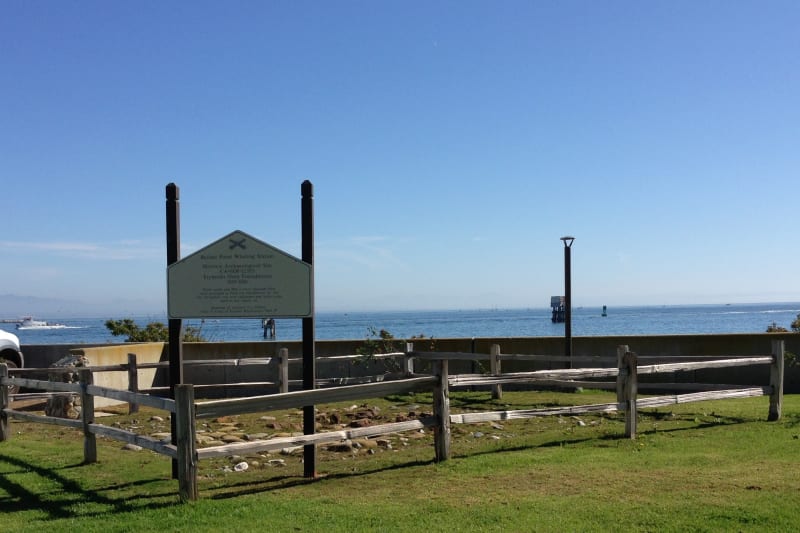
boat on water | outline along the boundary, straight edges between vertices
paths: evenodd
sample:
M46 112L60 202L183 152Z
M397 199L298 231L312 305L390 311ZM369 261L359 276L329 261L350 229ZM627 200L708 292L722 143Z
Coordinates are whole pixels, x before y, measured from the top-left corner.
M34 318L29 316L27 317L23 317L16 327L19 330L38 330L59 329L63 329L67 327L66 325L58 323L50 323L46 321L32 319Z

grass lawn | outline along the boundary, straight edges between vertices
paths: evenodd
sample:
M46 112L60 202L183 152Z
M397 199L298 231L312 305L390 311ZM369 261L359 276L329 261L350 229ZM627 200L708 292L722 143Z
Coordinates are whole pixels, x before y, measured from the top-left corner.
M800 465L800 396L785 396L782 421L767 422L767 397L693 403L641 412L636 440L625 439L623 414L558 417L453 426L452 460L435 464L431 433L409 432L343 451L319 447L318 480L303 479L302 453L292 452L201 460L198 502L180 504L169 459L148 451L124 451L120 442L98 437L98 464L83 465L82 434L77 430L11 420L12 439L0 444L1 531L132 531L490 531L792 531L800 529ZM492 401L488 392L458 392L451 395L452 413L613 402L612 393L586 391L580 393L506 392L502 401ZM369 410L376 424L430 411L431 395L420 394L377 399L361 406L339 405L317 406L323 425L349 423L359 411ZM246 436L298 431L302 415L295 411L200 420L197 426L211 436L226 432ZM162 413L146 410L134 415L114 413L97 421L147 434L168 431L169 423L152 417ZM248 463L246 472L233 471L234 464Z

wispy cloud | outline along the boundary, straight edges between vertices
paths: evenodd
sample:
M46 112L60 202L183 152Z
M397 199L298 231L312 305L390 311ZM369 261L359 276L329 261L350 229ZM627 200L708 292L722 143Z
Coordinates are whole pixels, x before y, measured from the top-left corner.
M165 251L160 247L142 240L122 240L117 242L101 243L60 241L40 242L6 241L0 241L0 246L6 250L14 251L23 253L28 252L50 254L65 257L119 261L154 258L165 255Z
M404 263L394 250L399 246L404 246L403 241L383 236L353 236L343 241L334 243L326 243L320 246L317 255L329 261L341 264L344 262L358 265L372 269L382 268L388 265L403 267Z
M87 252L97 250L97 245L87 243L65 242L33 242L5 241L0 241L0 245L6 248L21 250L25 250L69 252Z

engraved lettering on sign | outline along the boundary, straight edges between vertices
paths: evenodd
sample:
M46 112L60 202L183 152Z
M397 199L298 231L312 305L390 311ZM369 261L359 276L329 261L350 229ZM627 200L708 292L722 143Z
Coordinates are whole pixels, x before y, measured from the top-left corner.
M309 316L313 308L311 300L311 269L309 265L277 249L239 232L235 232L221 239L186 259L169 267L170 276L169 303L170 316L217 316L222 317Z

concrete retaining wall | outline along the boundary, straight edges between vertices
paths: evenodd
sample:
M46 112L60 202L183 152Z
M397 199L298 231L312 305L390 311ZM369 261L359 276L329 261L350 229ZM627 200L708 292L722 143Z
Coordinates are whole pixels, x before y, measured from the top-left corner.
M85 356L89 362L89 367L126 364L130 353L136 354L137 364L161 362L165 352L165 343L161 342L153 343L135 343L94 347L71 348L70 354ZM117 389L128 390L128 371L107 371L94 373L93 380L95 385ZM148 389L161 380L157 378L157 369L143 369L138 371L138 381L140 389ZM96 397L95 402L96 407L118 404L123 402L106 398Z
M627 345L639 355L681 358L693 356L770 355L772 339L784 339L787 351L800 355L800 335L789 333L763 333L755 334L574 337L572 353L576 356L593 356L616 357L617 345ZM423 339L414 341L414 349L420 351L447 351L489 353L491 344L500 344L502 353L556 355L564 353L564 337L516 337L512 338L493 338ZM184 360L223 359L237 359L253 357L277 357L279 350L285 347L293 358L302 358L302 343L298 341L260 341L256 342L213 342L184 344ZM221 367L200 366L186 369L186 381L195 384L271 381L275 379L274 361L268 366L249 365ZM127 353L135 353L143 363L144 351L140 357L138 344L113 344L100 349L84 345L26 345L22 347L28 367L47 367L74 348L88 349L97 354L110 349L116 354L113 363L98 363L89 355L92 364L117 364L127 361ZM669 381L741 384L759 384L768 382L768 367L757 367L722 369L680 373L660 379ZM317 374L319 378L350 377L380 373L388 369L378 363L355 365L350 362L328 362L318 359ZM323 340L316 343L317 357L355 354L357 349L364 344L364 340ZM800 393L800 367L787 365L785 387L786 393ZM451 369L451 373L488 371L488 361L484 368L474 363L460 363ZM503 362L504 371L527 370L549 368L538 364ZM165 348L158 355L158 348L147 348L147 360L169 360ZM158 371L153 375L154 385L167 385L166 372ZM300 364L290 366L290 379L301 379ZM141 388L149 386L145 379L140 378ZM399 352L404 349L404 341L398 341Z

